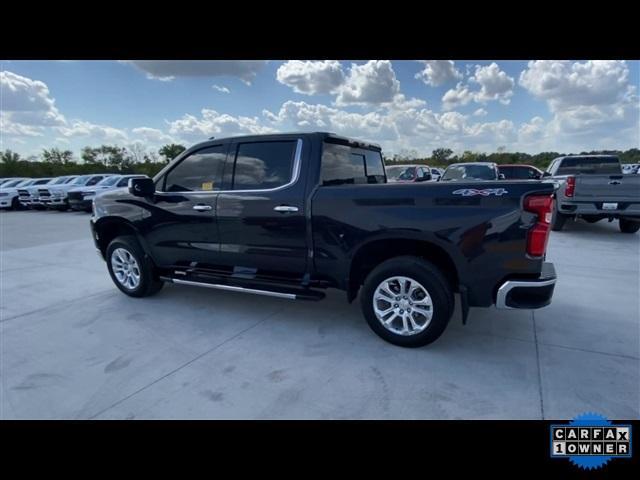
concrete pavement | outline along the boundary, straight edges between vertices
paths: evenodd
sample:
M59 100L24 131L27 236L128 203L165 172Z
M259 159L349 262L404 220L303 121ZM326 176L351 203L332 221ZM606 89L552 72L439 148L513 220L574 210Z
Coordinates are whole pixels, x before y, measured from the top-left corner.
M565 232L552 232L548 258L555 263L559 278L552 306L534 312L472 309L468 326L462 327L458 311L444 335L434 344L421 349L404 349L385 343L369 330L356 302L347 305L344 293L332 290L322 302L300 302L167 284L157 296L136 300L125 296L112 284L103 261L95 254L85 213L29 212L0 212L0 418L101 418L368 419L566 419L589 410L614 418L640 418L640 235L619 234L616 224L569 223Z

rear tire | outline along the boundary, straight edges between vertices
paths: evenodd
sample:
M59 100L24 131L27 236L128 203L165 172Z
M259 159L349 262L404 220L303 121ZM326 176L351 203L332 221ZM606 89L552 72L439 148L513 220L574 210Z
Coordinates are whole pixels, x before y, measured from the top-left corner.
M11 204L11 209L15 211L20 210L22 206L20 202L19 203L19 199L17 196L13 198Z
M619 222L619 228L622 233L626 233L631 234L638 232L640 229L640 222L637 222L629 220L624 219L620 219Z
M361 293L361 307L366 320L372 330L383 339L393 344L405 347L420 347L431 343L438 339L444 331L453 313L454 301L451 287L441 272L432 264L416 256L400 256L386 261L377 266L366 278ZM385 290L393 295L384 294Z
M159 279L153 262L144 252L134 235L116 237L107 247L106 256L107 267L114 284L125 294L132 297L144 297L154 295L163 287L164 282Z
M551 224L551 230L554 231L561 231L563 228L568 217L562 213L558 212L557 205L554 209L553 216Z

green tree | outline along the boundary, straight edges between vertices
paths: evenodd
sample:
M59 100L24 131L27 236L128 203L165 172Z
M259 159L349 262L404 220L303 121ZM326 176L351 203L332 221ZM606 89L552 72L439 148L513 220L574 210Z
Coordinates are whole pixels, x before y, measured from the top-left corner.
M442 164L446 164L449 158L453 155L453 151L448 148L439 148L432 151L432 159L437 163Z
M103 145L99 147L86 147L82 149L81 157L85 163L94 167L91 171L96 171L96 167L110 172L129 173L134 170L135 161L126 148L115 145Z
M0 161L8 166L10 165L14 165L20 162L21 158L19 154L9 149L6 150L0 154Z
M175 158L181 153L187 149L184 146L179 144L167 144L160 148L158 152L161 156L163 156L166 162L168 163Z
M63 151L57 148L52 148L48 150L43 148L42 158L44 162L49 163L60 165L66 165L74 163L73 158L73 153L69 150L65 150Z

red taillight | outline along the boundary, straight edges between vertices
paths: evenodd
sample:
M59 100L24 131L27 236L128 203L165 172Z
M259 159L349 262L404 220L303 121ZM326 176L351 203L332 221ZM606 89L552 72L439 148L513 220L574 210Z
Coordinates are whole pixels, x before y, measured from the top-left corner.
M524 199L524 209L529 212L537 214L537 219L536 224L529 230L527 238L527 245L526 250L528 255L540 257L544 255L547 247L554 201L552 195L530 195Z
M572 197L574 196L575 186L575 178L574 176L570 176L566 178L565 192L565 196L568 197Z

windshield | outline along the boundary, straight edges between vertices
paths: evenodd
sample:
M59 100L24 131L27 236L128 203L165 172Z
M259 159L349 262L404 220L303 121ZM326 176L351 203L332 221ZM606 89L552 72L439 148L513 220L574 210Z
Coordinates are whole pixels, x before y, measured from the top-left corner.
M457 180L496 180L497 178L496 173L492 166L486 165L452 165L447 168L440 181Z
M92 175L84 175L78 177L72 182L70 183L73 185L84 185L94 176Z
M386 169L387 176L389 180L393 181L404 180L411 180L415 179L416 175L416 167L409 167L393 166Z
M15 186L18 187L23 187L32 185L32 184L36 181L32 179L26 179L28 180L24 180L17 185Z
M113 175L115 176L110 176L105 178L96 184L98 186L110 186L115 184L121 177L117 175Z
M50 182L50 184L55 185L63 184L67 182L69 179L69 177L59 177Z
M618 157L569 157L563 159L556 174L561 175L586 174L621 174L621 169Z
M23 182L25 180L19 179L17 180L12 180L2 184L2 188L9 188L17 186Z

